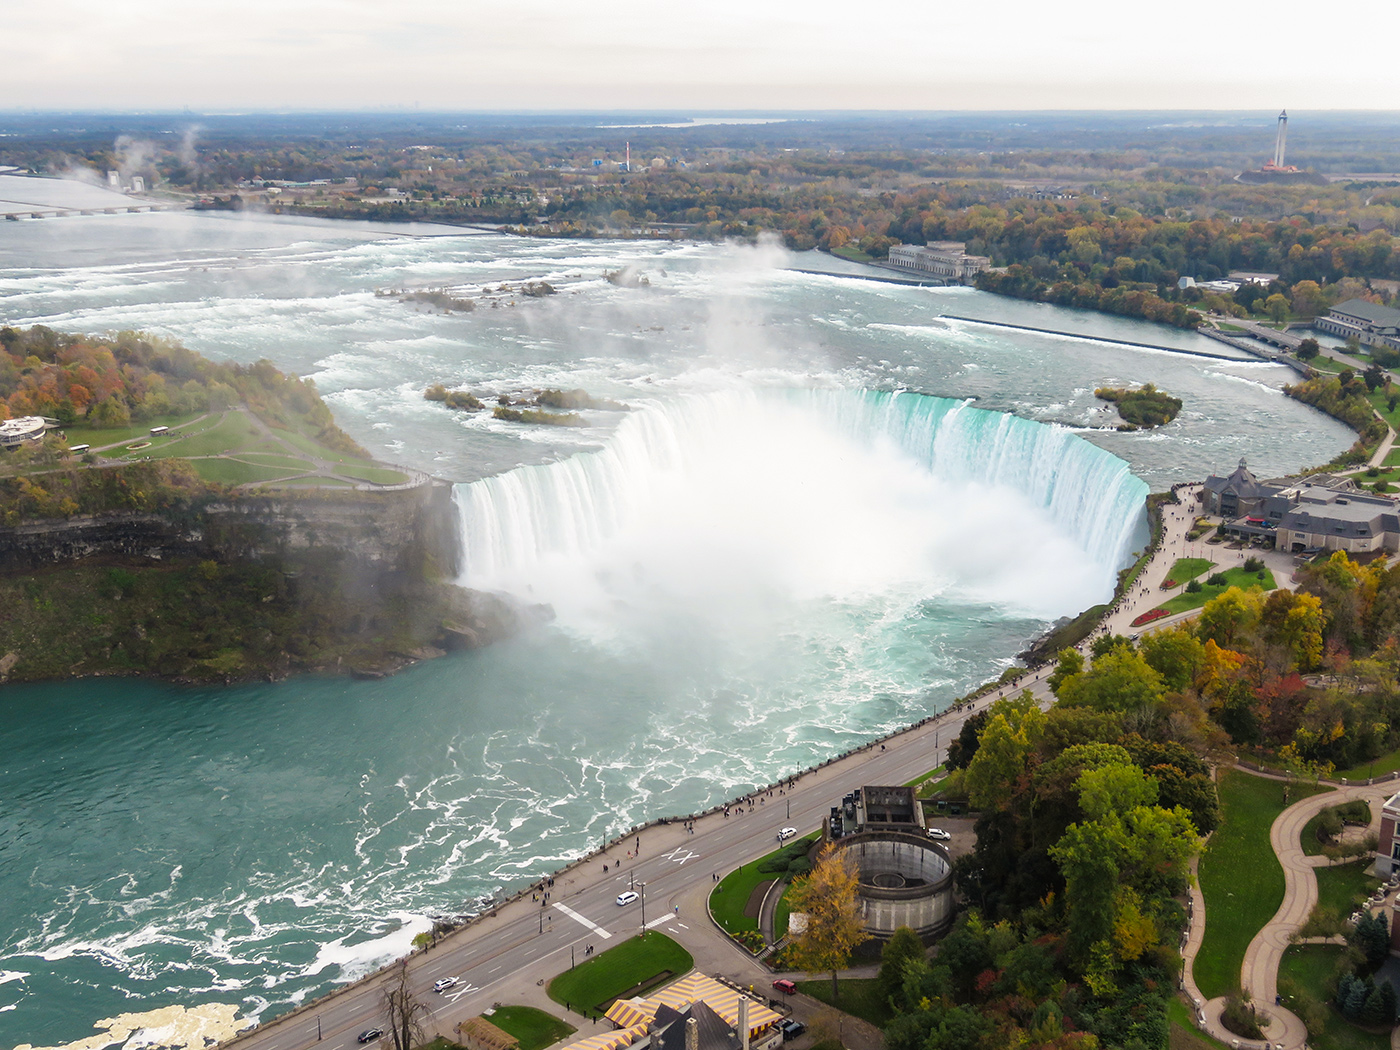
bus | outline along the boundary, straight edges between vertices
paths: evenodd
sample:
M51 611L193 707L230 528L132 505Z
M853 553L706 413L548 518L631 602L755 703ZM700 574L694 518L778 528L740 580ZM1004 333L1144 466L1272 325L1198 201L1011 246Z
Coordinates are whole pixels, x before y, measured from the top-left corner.
M169 427L164 425L150 428L150 435L154 437L163 435L169 433Z

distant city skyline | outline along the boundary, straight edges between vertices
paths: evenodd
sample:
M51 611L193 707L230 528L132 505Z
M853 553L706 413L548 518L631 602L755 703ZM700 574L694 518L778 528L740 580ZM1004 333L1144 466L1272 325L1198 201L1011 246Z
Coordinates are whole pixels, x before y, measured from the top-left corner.
M704 4L643 6L619 0L574 4L543 0L488 5L477 0L411 0L393 6L361 0L252 0L191 5L164 0L52 0L43 4L9 4L3 18L7 60L0 67L0 109L465 109L738 110L867 109L1400 109L1400 80L1380 48L1400 30L1400 6L1386 0L1361 0L1336 11L1346 18L1347 34L1377 41L1375 58L1327 47L1290 12L1227 5L1210 9L1146 8L1095 0L1068 6L1018 0L990 7L879 0L852 6L824 0L708 0Z

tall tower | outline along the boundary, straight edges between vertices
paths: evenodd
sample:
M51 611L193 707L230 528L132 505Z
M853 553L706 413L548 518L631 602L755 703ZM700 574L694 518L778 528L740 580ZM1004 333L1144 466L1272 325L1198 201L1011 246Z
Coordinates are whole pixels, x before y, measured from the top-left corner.
M1284 167L1284 162L1287 128L1287 115L1286 110L1281 112L1278 121L1275 152L1273 160L1273 165L1278 168Z

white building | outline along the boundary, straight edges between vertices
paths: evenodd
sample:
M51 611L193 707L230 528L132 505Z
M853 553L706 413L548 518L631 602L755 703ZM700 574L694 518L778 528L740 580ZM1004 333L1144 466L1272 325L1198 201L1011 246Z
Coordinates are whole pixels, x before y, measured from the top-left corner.
M952 283L970 284L977 274L990 268L989 257L968 255L962 242L935 242L924 246L914 245L897 245L890 248L888 259L891 265L939 278Z
M47 420L39 416L25 416L0 421L0 448L9 449L16 448L26 442L40 442L48 426Z

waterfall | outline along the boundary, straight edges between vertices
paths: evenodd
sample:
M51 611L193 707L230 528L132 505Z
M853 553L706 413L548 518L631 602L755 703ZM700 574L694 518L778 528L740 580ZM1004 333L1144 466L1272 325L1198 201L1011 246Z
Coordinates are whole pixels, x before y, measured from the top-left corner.
M918 575L903 551L928 543L951 520L961 530L937 539L942 561L958 566L980 547L1039 544L1038 534L1053 531L1093 567L1099 595L1124 560L1148 489L1122 461L1065 429L973 407L965 402L917 394L851 390L735 391L649 404L627 417L601 449L551 464L527 466L458 488L464 584L507 589L533 585L593 559L612 546L614 566L634 562L651 566L707 550L714 556L689 582L704 587L717 567L735 559L751 573L781 572L800 591L838 593Z

